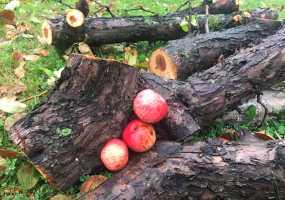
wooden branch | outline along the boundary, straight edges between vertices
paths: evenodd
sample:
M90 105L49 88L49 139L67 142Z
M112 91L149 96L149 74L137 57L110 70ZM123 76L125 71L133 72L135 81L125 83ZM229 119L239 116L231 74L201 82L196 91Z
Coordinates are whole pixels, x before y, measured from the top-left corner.
M153 199L161 200L170 199L200 199L204 200L221 199L285 199L285 176L284 172L285 168L285 141L280 141L270 142L258 141L252 136L247 136L246 141L224 143L218 140L210 140L206 142L199 142L193 145L188 145L182 146L177 143L163 142L156 145L156 149L143 155L139 155L130 163L129 167L114 176L94 191L88 194L88 199L105 200L109 200L114 199L118 200ZM84 195L79 199L85 199Z
M91 17L85 19L85 23L81 27L73 28L65 23L65 17L59 16L43 23L42 30L42 36L48 44L52 44L56 46L57 49L62 50L66 49L75 43L85 41L90 46L98 46L104 44L108 44L122 42L155 41L160 40L166 41L181 38L189 33L183 31L180 25L183 20L189 15L187 14L176 14L178 13L164 16L140 17L103 18ZM240 13L236 13L229 15L209 15L210 29L214 31L232 27L247 23L250 21ZM204 16L197 16L198 25L199 26L190 31L197 31L204 32L204 29L207 18ZM263 14L263 16L270 11L263 11L265 12L260 12L255 15L256 16Z
M162 79L154 75L115 61L97 59L79 55L72 55L60 79L46 101L24 118L17 122L11 129L10 135L13 142L21 148L42 173L46 175L49 182L60 189L66 189L78 180L81 175L88 174L100 167L99 155L103 144L112 137L119 137L127 122L133 118L132 109L132 101L137 92L146 88L150 88L161 94L167 101L169 108L168 117L156 126L159 138L181 140L189 138L204 126L223 114L225 110L230 109L238 105L241 99L247 99L255 96L255 85L262 89L267 88L285 79L285 27L275 35L268 38L261 44L249 49L244 50L234 56L225 59L224 64L219 64L201 73L194 74L185 82Z
M170 41L167 46L158 49L151 54L149 65L149 69L152 73L165 78L183 80L195 72L204 70L216 64L221 56L226 57L236 52L238 49L247 47L253 44L258 44L261 40L261 39L273 34L281 27L282 23L279 21L266 20L260 19L250 23L248 25L235 27L221 32L213 32L209 34L204 34L193 37L189 35L179 40Z
M83 13L85 17L87 17L89 13L89 5L88 0L80 0L76 3L75 8Z

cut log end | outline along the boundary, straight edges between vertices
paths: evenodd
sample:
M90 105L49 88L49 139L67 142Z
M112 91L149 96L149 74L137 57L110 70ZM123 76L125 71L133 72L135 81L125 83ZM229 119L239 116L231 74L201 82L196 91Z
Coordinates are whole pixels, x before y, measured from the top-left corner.
M48 21L45 21L42 25L42 37L45 42L46 43L50 45L52 44L52 29Z
M149 71L153 73L158 76L169 79L177 79L177 68L175 63L174 63L172 58L162 49L157 49L157 50L153 52L150 58L149 65Z
M66 15L66 21L68 25L74 28L82 26L85 20L85 17L83 13L79 10L75 9L72 9L68 11Z

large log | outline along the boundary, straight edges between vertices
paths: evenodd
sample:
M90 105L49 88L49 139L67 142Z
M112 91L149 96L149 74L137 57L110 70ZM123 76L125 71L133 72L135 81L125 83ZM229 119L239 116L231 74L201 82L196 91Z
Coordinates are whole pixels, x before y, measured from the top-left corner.
M247 47L253 44L258 44L261 40L269 35L271 35L279 29L282 23L279 21L275 21L264 19L258 19L246 25L233 28L220 32L214 32L207 34L202 34L195 37L191 36L190 35L178 40L168 42L167 46L158 49L152 53L149 63L149 70L156 75L171 79L183 80L192 74L198 71L204 70L212 66L218 62L220 56L227 57L241 48Z
M131 106L133 99L137 92L145 88L150 88L161 94L167 101L169 105L169 112L167 118L157 125L158 134L161 138L182 140L190 137L198 131L201 127L205 126L211 121L222 115L224 111L238 105L242 98L247 99L253 97L257 86L262 89L267 88L285 79L285 28L277 34L265 40L262 44L243 51L225 60L224 64L218 64L204 72L193 75L187 82L183 82L172 80L165 80L154 75L115 61L97 59L79 55L72 55L60 79L46 101L17 123L11 129L10 134L12 141L20 147L43 174L45 174L50 183L61 189L66 189L78 180L81 175L88 174L96 168L100 167L99 154L101 148L108 138L120 136L123 129L128 121L133 118Z
M189 145L181 146L180 144L167 142L157 144L156 149L134 159L130 166L114 176L94 191L79 199L98 200L109 200L113 199L120 200L148 200L152 199L163 200L198 199L205 200L224 199L241 200L256 199L260 200L271 199L285 199L285 141L266 142L262 141L257 141L253 138L247 136L247 141L224 143L218 140L210 140L207 142L199 142L193 145Z

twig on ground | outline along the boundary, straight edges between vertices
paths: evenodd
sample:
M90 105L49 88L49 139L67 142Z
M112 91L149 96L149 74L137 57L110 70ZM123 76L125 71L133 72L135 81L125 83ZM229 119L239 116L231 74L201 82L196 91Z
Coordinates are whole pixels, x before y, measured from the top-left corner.
M154 15L158 15L158 13L156 13L143 7L144 6L138 6L138 7L130 9L126 9L122 11L129 13L127 12L134 11L142 11L153 14Z
M112 18L116 17L112 12L109 6L103 4L96 0L93 1L102 8L103 8L112 16L110 17L114 17ZM96 12L98 12L97 10Z
M44 95L48 93L48 91L46 90L36 95L32 96L29 97L23 100L21 100L22 103L33 99Z
M185 2L178 7L176 11L176 12L181 11L181 9L187 5L188 3L189 5L189 1L187 1Z
M264 110L264 114L262 119L260 123L260 124L257 125L257 128L261 128L263 125L265 121L268 114L268 110L265 104L261 101L261 97L263 94L259 87L256 85L254 85L254 87L256 91L257 103L258 103L262 106Z

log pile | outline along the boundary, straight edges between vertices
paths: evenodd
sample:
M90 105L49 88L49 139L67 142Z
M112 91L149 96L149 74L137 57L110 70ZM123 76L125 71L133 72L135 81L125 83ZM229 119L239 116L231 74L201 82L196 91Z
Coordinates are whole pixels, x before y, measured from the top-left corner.
M122 42L155 41L167 41L181 38L190 33L181 28L181 23L189 17L189 12L181 11L163 16L153 16L145 17L141 16L131 17L99 17L101 18L89 16L87 18L88 11L85 4L81 3L78 9L69 10L66 15L61 15L44 22L42 26L42 37L47 44L53 45L60 51L65 50L73 44L83 41L93 48L104 44L110 44ZM279 14L275 11L263 9L259 9L243 16L242 12L239 12L235 0L220 0L210 6L210 14L221 14L219 15L210 15L209 20L211 22L209 25L211 30L220 30L224 28L228 28L249 23L250 19L261 18L276 19ZM208 19L203 15L197 15L197 27L191 27L190 32L197 30L200 32L204 32L205 23ZM193 13L198 14L203 14L204 7L193 8Z
M169 40L178 39L155 51L150 59L150 73L116 61L75 54L71 55L60 78L46 100L11 128L10 135L13 142L21 148L36 167L46 178L50 184L61 190L65 190L78 181L80 176L100 172L102 166L99 157L103 145L108 139L119 137L128 121L135 118L132 108L132 101L138 92L147 88L154 90L166 100L169 106L168 116L156 126L159 142L153 150L142 155L135 155L127 168L89 194L96 199L108 200L115 199L198 199L263 199L277 197L281 199L285 198L285 183L284 140L266 143L249 139L242 142L224 142L217 140L192 144L186 143L208 124L239 105L241 101L255 97L260 90L266 89L285 80L285 28L270 10L255 11L250 14L255 17L236 18L236 14L231 14L237 7L232 0L219 0L209 7L210 14L222 13L231 20L243 24L229 23L222 28L232 28L218 32L213 32L195 36L189 35L181 29L180 22L189 14L184 11L162 17L158 16L151 16L149 21L142 17L100 18L89 17L87 4L77 4L77 8L83 12L82 16L75 10L67 16L60 16L44 23L43 34L49 44L53 44L58 48L66 48L74 43L81 41L94 45L122 42ZM227 12L216 5L234 6L234 10ZM84 18L82 25L77 26L77 16ZM198 13L203 13L204 5L202 10L192 9Z
M96 59L78 55L73 55L70 59L66 68L56 86L49 96L48 100L16 124L11 131L11 137L15 143L21 147L32 161L58 188L65 189L77 180L83 174L91 173L93 169L101 166L98 156L103 143L109 138L119 136L127 121L133 117L131 110L132 100L137 92L145 88L150 88L161 94L168 102L170 109L168 117L158 125L162 138L181 140L188 138L211 121L222 115L224 111L238 105L241 99L247 99L256 95L255 87L264 89L284 80L285 59L285 29L281 29L277 34L266 39L261 44L245 50L233 56L228 57L224 61L203 72L194 74L184 82L172 80L165 80L149 73L143 72L124 64L109 60ZM60 136L60 130L68 128L73 132L68 138Z

